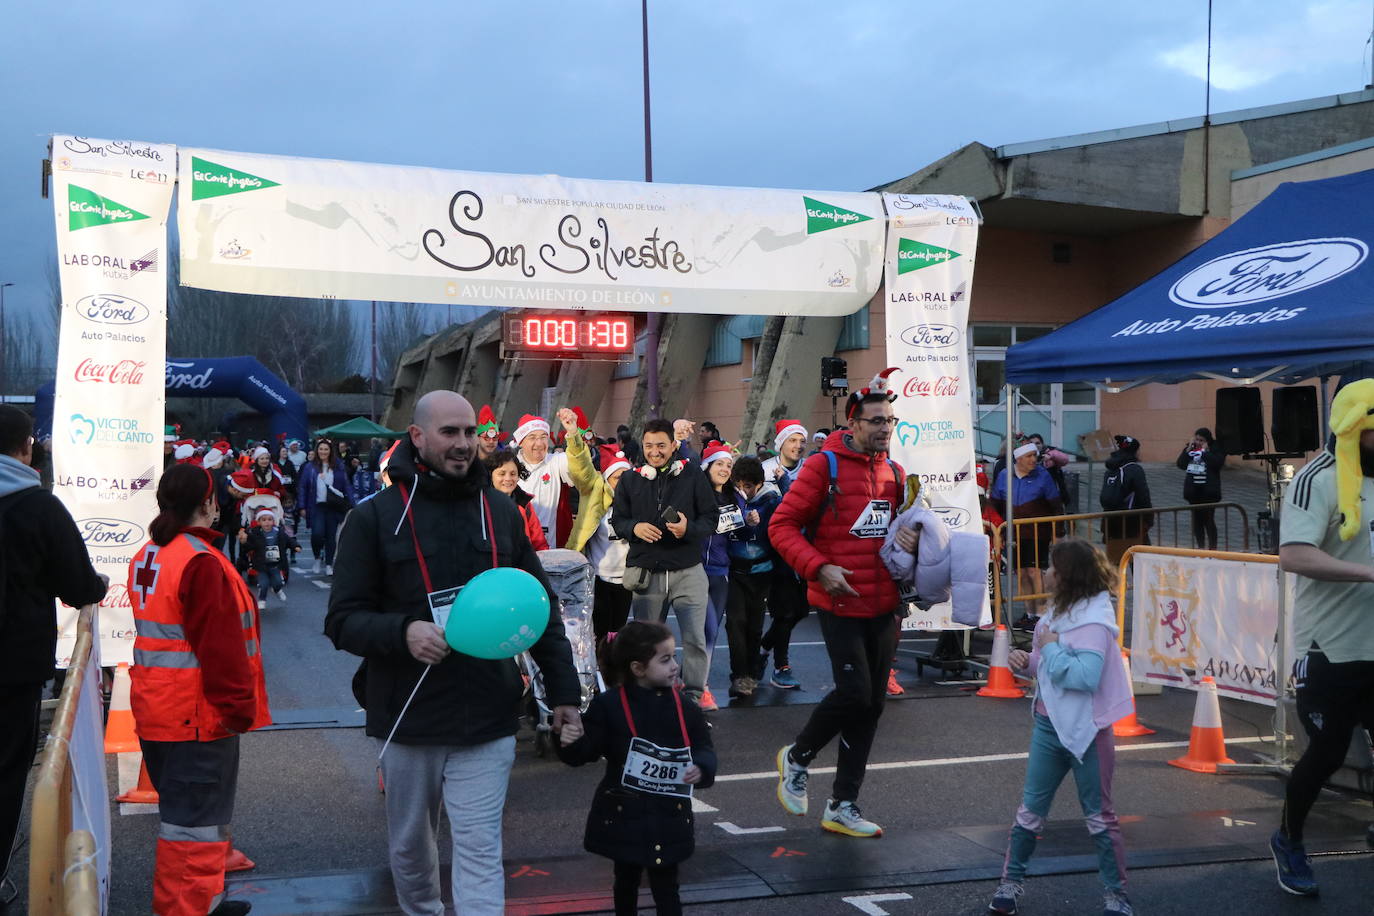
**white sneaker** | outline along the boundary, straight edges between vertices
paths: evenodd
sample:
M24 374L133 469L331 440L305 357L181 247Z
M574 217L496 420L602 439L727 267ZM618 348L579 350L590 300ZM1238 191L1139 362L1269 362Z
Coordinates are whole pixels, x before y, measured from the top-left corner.
M332 577L334 573L332 564L326 567L326 576Z
M827 802L821 825L824 830L842 835L861 838L882 836L882 827L864 818L856 804L851 801L836 802L832 799Z
M807 768L793 762L789 754L794 745L788 745L778 751L776 760L779 777L777 789L777 798L787 812L801 817L807 813L808 807L807 785L809 774Z
M314 562L312 573L318 576L322 571L322 561L317 557Z
M257 607L259 611L265 610L266 606L265 600L260 598L257 602Z
M275 595L283 605L287 603L287 599L284 587L283 588L275 590Z

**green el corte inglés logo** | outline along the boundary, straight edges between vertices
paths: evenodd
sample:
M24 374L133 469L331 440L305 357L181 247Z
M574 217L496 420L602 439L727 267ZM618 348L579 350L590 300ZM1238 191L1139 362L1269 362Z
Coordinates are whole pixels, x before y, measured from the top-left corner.
M69 187L69 231L115 223L136 221L149 218L147 215L82 187L72 184Z
M902 237L899 241L898 257L898 275L961 257L960 253L947 249Z
M193 156L192 161L192 201L280 186L278 183Z
M825 203L809 197L803 196L807 217L807 235L873 219L872 217L843 208Z

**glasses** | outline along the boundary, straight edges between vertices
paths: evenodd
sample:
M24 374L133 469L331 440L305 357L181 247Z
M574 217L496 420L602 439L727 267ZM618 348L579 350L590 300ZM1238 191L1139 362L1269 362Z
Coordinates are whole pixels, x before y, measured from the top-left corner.
M899 418L893 416L888 417L882 417L870 418L856 417L854 419L861 423L867 423L871 428L894 427L899 422Z

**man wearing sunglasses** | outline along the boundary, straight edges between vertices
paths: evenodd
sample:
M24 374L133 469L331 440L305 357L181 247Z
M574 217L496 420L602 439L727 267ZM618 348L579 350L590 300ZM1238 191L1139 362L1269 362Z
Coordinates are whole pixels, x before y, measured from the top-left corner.
M793 743L778 751L779 782L776 796L789 814L806 815L808 766L833 738L840 737L836 779L822 819L822 829L850 837L878 837L883 829L862 816L856 802L886 694L887 675L898 635L898 589L878 555L902 497L904 471L886 455L895 421L887 369L850 397L846 409L849 426L830 435L822 451L807 458L772 519L769 531L774 548L807 584L808 601L816 610L835 679L835 688L821 701ZM916 549L916 532L904 529L897 534L897 543L905 550Z

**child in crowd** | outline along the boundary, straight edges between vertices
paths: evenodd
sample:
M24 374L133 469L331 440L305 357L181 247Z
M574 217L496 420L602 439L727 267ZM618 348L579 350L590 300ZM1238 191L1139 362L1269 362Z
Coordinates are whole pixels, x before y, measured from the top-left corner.
M1125 852L1111 799L1114 764L1113 723L1132 711L1132 689L1119 658L1117 617L1110 597L1116 577L1104 554L1084 539L1070 538L1057 542L1050 551L1045 586L1051 595L1047 613L1035 627L1032 653L1017 649L1010 653L1010 666L1036 678L1037 690L1033 714L1034 720L1023 798L1012 826L1002 879L989 906L990 913L1016 914L1028 863L1058 787L1066 774L1072 770L1082 810L1097 851L1099 873L1106 887L1104 914L1131 914L1133 910L1125 894Z
M737 500L739 524L729 532L729 591L726 616L726 626L731 658L731 696L749 696L757 685L752 676L755 662L759 656L764 617L771 585L774 556L767 534L769 521L781 498L776 485L766 481L761 462L754 456L741 456L732 469L732 486Z
M263 509L257 513L252 527L240 531L238 536L249 565L256 572L258 580L258 607L264 610L269 587L277 598L284 604L286 600L284 589L291 556L300 550L297 541L277 525L276 513L270 509Z
M613 672L620 686L595 696L579 726L565 725L560 736L559 757L574 767L606 757L607 769L594 797L584 836L585 849L614 860L614 903L616 916L636 913L640 881L645 869L659 916L682 914L678 890L678 865L694 852L694 820L691 808L692 787L709 787L715 778L716 758L705 717L695 703L683 701L675 684L679 671L672 632L658 622L630 621L616 634L609 647Z
M719 442L710 442L702 454L702 467L719 509L717 529L704 540L702 547L702 560L708 583L707 613L704 625L709 673L722 622L726 614L730 586L729 575L730 570L729 545L730 532L744 524L742 510L731 482L735 457L729 446ZM752 683L741 686L740 679L731 673L730 696L748 695L753 689ZM719 708L707 683L704 689L700 704L703 711L712 712Z

